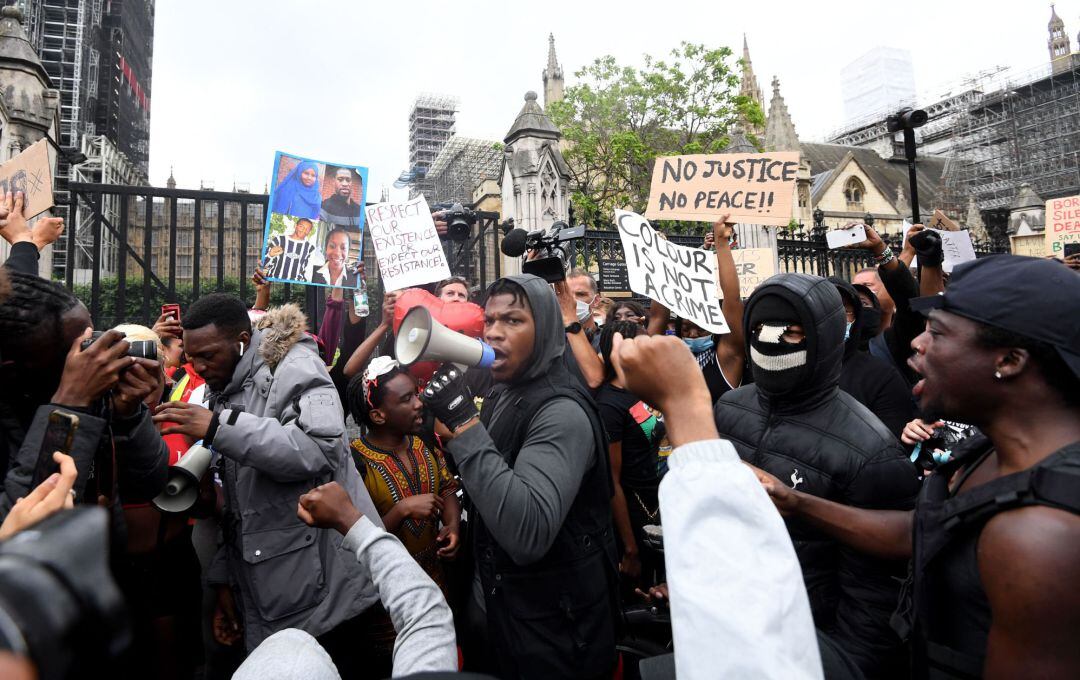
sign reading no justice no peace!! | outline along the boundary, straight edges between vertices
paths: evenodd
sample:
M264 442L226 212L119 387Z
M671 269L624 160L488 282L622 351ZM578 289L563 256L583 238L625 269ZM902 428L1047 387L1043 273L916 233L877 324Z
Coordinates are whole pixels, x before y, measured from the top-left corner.
M723 214L728 214L730 221L750 224L787 225L792 219L792 209L800 155L796 152L775 152L777 153L688 155L657 158L654 165L649 200L645 215L651 219L672 220L712 221Z
M717 264L714 252L674 244L659 236L643 217L630 211L615 210L615 219L624 250L631 290L661 303L682 318L686 318L710 332L719 334L728 333L729 329L721 309L721 300L717 295Z
M367 207L367 221L385 290L392 291L443 280L450 277L450 272L426 199L422 195L410 201L397 203L393 202L375 204Z

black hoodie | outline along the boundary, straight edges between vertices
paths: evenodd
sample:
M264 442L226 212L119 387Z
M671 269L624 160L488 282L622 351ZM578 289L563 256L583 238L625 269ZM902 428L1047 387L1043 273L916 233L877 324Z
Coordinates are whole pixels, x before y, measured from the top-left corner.
M786 274L773 277L754 292L746 306L748 357L753 333L748 323L756 303L764 295L777 294L795 305L806 332L810 376L789 394L765 396L754 383L726 393L715 406L714 415L720 436L730 439L742 458L801 491L844 504L867 508L904 510L912 508L920 485L917 473L898 441L866 407L839 389L844 349L844 312L838 290L825 279L801 274ZM790 518L787 523L800 562L816 625L832 636L869 677L886 676L904 668L899 642L888 623L896 606L905 564L874 559L852 551L805 523Z
M830 278L830 282L837 288L843 298L853 306L855 318L844 347L844 353L839 385L842 390L852 396L876 415L893 435L899 438L905 425L914 417L914 405L908 385L893 364L872 356L866 350L860 349L863 317L863 307L854 287L849 283L840 279Z

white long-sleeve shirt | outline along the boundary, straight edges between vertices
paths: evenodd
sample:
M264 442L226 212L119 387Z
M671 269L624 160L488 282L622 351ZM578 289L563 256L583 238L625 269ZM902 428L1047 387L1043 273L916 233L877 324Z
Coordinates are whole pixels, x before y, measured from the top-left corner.
M659 498L664 531L665 561L669 590L677 677L681 680L728 678L773 678L822 680L822 665L802 573L785 524L756 477L726 440L695 441L677 448L668 459L669 471L660 484Z

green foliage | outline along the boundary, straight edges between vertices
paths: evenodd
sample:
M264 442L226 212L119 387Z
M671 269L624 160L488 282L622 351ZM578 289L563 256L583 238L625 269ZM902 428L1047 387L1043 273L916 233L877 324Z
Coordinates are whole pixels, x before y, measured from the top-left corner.
M139 278L128 278L126 282L124 306L122 310L117 308L119 279L114 276L100 280L99 308L95 323L98 327L111 327L120 323L139 323L150 326L159 317L161 305L168 303L180 303L181 312L193 303L192 284L177 282L175 298L151 284L148 306L149 318L143 317L143 280ZM300 285L291 286L290 297L286 299L284 285L273 284L271 290L271 306L278 306L287 302L292 302L303 306L307 287ZM73 293L89 307L91 303L91 286L87 284L75 284ZM226 277L223 281L223 292L240 295L239 280L235 277ZM215 278L200 282L200 296L217 291ZM255 290L249 281L243 298L249 306L254 300Z
M570 168L576 217L591 225L609 225L615 208L628 208L642 213L646 207L654 159L664 155L720 152L731 142L727 131L741 119L751 125L764 125L764 114L758 104L738 93L740 79L734 68L733 52L727 47L712 48L684 42L664 60L645 55L642 69L619 65L612 56L601 57L575 74L578 83L566 89L563 101L548 104L547 111L570 146L563 154ZM699 232L703 227L672 225L672 229Z

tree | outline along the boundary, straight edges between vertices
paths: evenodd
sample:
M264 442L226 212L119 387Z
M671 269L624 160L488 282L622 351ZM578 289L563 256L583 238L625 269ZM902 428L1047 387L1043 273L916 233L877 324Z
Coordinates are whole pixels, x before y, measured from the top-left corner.
M749 125L764 125L764 115L759 106L749 98L738 94L740 79L732 68L733 52L727 47L714 48L684 42L663 61L645 55L642 69L619 65L612 56L601 57L575 74L579 82L566 90L562 101L548 104L548 112L570 146L563 154L571 170L572 198L577 216L590 224L609 225L615 208L627 208L640 212L646 208L654 158L665 155L720 152L729 144L728 130L741 119Z

